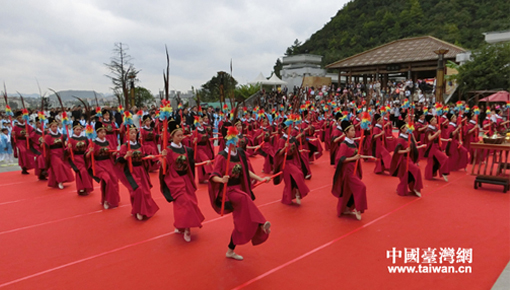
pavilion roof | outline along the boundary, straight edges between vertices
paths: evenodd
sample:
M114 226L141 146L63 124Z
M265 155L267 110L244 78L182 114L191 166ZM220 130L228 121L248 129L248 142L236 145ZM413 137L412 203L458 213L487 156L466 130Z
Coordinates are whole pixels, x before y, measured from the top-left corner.
M444 58L454 58L458 54L467 51L462 48L431 36L422 36L397 40L363 52L355 55L335 62L326 66L326 68L333 69L379 65L437 60L439 58L433 51L440 49L448 49L449 51Z

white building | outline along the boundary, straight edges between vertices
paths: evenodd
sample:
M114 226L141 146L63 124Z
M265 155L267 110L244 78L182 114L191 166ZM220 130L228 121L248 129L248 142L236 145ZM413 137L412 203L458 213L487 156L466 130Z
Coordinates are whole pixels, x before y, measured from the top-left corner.
M485 37L485 41L490 44L500 43L505 42L510 42L510 30L506 30L508 31L501 31L489 32L483 33ZM456 58L456 62L460 63L461 65L471 59L471 51L468 51L464 53L457 54Z
M304 76L309 76L326 77L327 75L326 70L321 67L323 57L319 55L305 54L299 54L301 55L284 56L282 61L283 67L281 71L282 80L287 83L287 87L291 90L295 86L300 87Z
M491 44L505 42L509 42L510 40L510 30L506 30L508 31L500 31L483 33L485 37L485 40L486 42Z

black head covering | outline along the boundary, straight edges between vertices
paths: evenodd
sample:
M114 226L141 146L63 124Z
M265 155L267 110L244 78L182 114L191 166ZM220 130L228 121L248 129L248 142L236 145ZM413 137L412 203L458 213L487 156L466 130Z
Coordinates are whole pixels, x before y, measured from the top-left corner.
M379 114L375 114L373 120L374 118L374 122L377 122L381 117L381 115Z
M465 112L464 115L466 117L469 119L473 118L472 117L472 113L470 110L469 112Z
M342 114L341 112L337 112L335 115L335 120L337 121L341 119L343 115Z
M406 122L402 120L397 120L396 123L398 129L401 130L403 126L407 125L406 124Z
M224 122L222 127L221 128L221 133L223 138L225 138L227 134L228 130L228 127L232 126L232 123L229 121L225 121L227 122Z
M170 119L168 122L168 129L170 133L170 135L174 134L177 130L183 130L182 126L177 122L173 119Z
M108 115L112 116L109 110L105 109L102 110L102 115L105 116L106 114L110 114Z
M39 117L35 117L35 122L39 122L40 120L40 118Z
M98 121L96 121L95 126L95 131L98 132L100 130L106 130L106 129L103 124L102 122Z
M452 121L451 120L451 118L454 116L456 115L449 112L448 114L447 112L447 116L448 120Z
M57 120L53 117L48 117L48 126L50 126L54 124L55 124L59 125L58 124Z
M242 121L238 118L237 117L234 121L234 125L238 125L236 124L240 123L242 124Z
M429 114L425 116L426 121L429 123L430 123L430 122L434 116L433 115L429 115Z
M341 125L342 131L346 132L347 131L349 127L353 126L351 121L345 120L341 122Z
M16 118L22 116L22 112L21 111L17 111L15 114L15 116Z
M77 127L82 127L83 129L83 127L79 121L73 121L73 129Z
M152 120L149 114L146 114L148 115L144 115L142 118L143 123L144 122L148 119L151 119Z

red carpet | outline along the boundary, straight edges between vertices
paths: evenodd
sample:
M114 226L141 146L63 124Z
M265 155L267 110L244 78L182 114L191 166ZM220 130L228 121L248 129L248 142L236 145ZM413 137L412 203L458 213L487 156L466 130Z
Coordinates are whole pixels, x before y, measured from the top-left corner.
M330 192L333 171L327 154L312 166L313 177L307 183L312 191L302 202L302 206L288 206L280 203L283 185L264 184L255 190L256 203L273 226L269 240L260 246L243 245L236 248L236 252L244 256L245 260L240 262L224 258L233 224L231 215L220 217L210 208L205 185L199 185L199 204L206 218L203 228L192 230L192 243L185 243L181 236L173 233L172 205L167 203L159 191L157 175L153 173L153 196L161 209L153 218L139 223L131 214L127 190L121 187L121 207L102 211L98 189L87 197L77 196L73 183L62 190L48 188L44 182L35 181L35 175L23 176L18 172L0 173L0 289L306 289L490 289L510 259L510 194L503 194L500 187L485 185L483 189L473 190L473 177L464 172L453 172L448 183L441 180L424 182L423 198L401 197L396 194L397 178L372 174L374 163L364 162L364 181L367 186L368 208L360 222L353 217L336 217L336 200ZM472 273L413 273L388 273L388 266L405 265L402 257L394 264L385 254L394 247L402 251L406 248L435 248L438 260L440 247L473 249L472 264L452 263L453 266L472 266ZM260 172L263 158L252 158L256 171Z

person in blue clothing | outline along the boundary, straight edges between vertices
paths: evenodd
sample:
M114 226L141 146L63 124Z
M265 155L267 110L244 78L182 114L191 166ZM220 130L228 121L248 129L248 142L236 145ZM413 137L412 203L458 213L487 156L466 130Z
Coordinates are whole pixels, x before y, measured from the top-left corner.
M9 131L9 130L5 127L1 129L0 140L0 163L4 163L9 164L14 163L12 147L11 143L11 139Z

